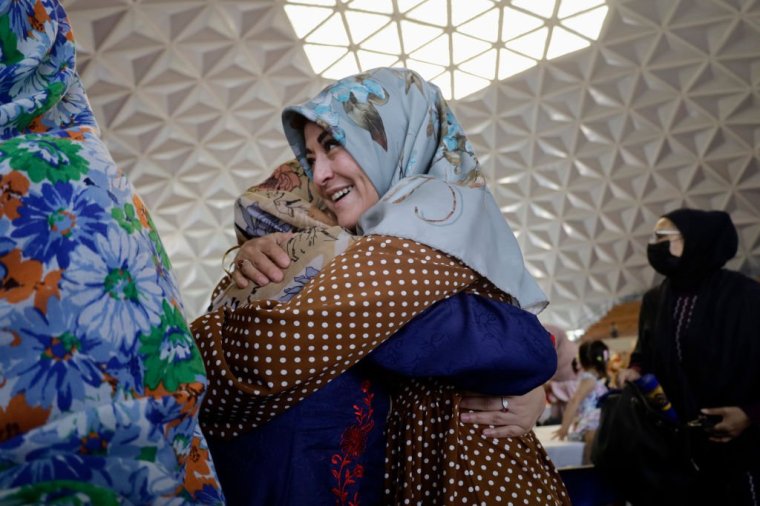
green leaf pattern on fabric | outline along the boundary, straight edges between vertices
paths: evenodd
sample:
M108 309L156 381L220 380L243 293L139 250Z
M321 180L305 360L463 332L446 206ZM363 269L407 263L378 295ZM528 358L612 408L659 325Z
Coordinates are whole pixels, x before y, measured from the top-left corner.
M140 352L146 356L145 385L154 390L161 384L170 392L175 392L180 384L194 382L199 375L205 375L205 369L200 355L195 345L187 325L181 312L164 301L163 306L164 312L159 326L154 327L149 334L140 336L141 345Z
M0 157L8 157L11 169L27 173L29 178L32 182L37 183L47 180L53 183L78 180L89 170L88 162L79 153L81 149L81 143L70 139L50 137L44 139L32 139L24 137L17 137L0 145Z

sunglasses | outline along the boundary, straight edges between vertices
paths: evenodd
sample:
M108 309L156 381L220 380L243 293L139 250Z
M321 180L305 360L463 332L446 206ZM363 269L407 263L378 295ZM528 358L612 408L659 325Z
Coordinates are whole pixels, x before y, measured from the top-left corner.
M658 230L653 232L652 236L650 238L649 243L653 244L656 243L661 242L666 239L671 238L670 241L682 240L681 232L677 230Z

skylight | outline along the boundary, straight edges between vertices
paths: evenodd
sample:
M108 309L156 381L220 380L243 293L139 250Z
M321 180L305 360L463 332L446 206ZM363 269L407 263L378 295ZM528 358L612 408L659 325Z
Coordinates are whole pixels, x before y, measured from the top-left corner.
M555 58L586 47L598 37L608 10L603 0L287 0L284 7L297 36L303 40L306 54L315 73L329 79L335 79L380 66L403 66L413 69L439 86L447 98L460 99L485 87L495 80L502 80L532 67L540 61Z

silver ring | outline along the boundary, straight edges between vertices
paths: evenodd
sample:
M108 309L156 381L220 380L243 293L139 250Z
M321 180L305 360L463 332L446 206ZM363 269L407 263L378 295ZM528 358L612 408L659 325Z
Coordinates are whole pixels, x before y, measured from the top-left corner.
M505 397L501 397L501 403L502 407L501 411L504 412L508 412L509 408L509 402L507 398Z

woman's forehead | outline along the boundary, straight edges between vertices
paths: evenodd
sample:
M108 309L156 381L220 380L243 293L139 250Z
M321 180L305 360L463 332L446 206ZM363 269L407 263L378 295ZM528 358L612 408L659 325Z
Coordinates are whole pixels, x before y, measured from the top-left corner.
M308 133L312 135L317 135L326 130L319 125L315 122L308 121L304 125L304 136Z
M670 219L663 217L658 219L655 225L655 231L664 230L679 230L676 226Z
M330 137L330 133L326 129L314 122L307 122L304 126L303 133L305 146L307 151L311 151L309 144L313 145L322 142L322 137L326 138Z

